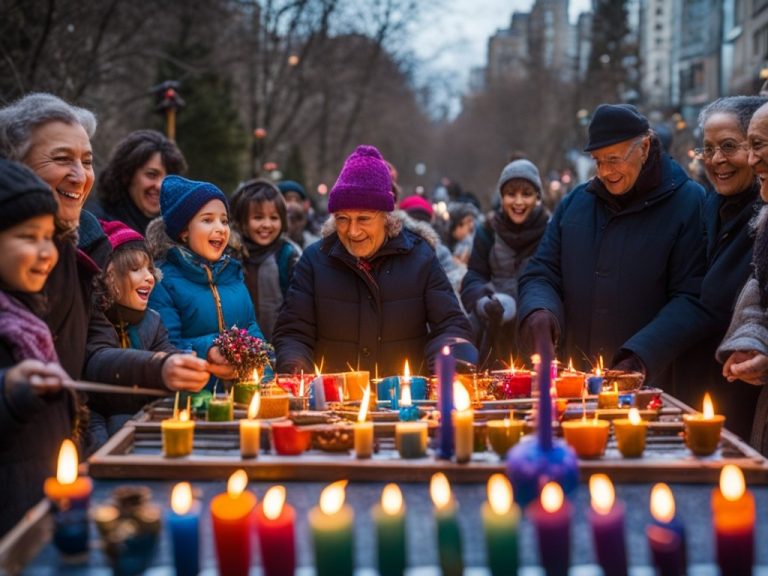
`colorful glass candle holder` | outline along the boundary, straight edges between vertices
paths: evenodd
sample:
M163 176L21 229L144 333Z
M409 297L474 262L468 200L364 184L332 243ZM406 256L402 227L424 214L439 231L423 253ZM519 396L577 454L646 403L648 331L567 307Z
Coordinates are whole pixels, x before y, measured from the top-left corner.
M524 422L520 420L503 419L505 420L492 420L487 422L486 425L488 440L494 452L501 458L505 457L510 448L517 444L524 432Z
M532 385L532 374L528 371L499 370L491 373L491 389L493 397L499 400L527 397L531 397Z
M565 440L574 450L579 457L584 459L597 458L602 456L606 448L609 432L610 423L604 420L586 419L574 421L566 421L561 424Z
M234 417L234 406L232 398L228 396L220 396L211 398L208 408L207 420L213 422L222 422L233 421Z
M628 418L613 420L615 437L619 451L626 458L637 458L643 455L646 443L646 435L648 426L647 422L641 420L637 421Z
M567 372L562 372L559 378L555 379L555 385L558 398L579 398L582 396L584 387L584 376L580 374Z
M721 432L726 418L722 415L715 415L709 418L705 417L700 414L683 414L685 442L689 449L697 456L708 456L712 454L717 450L720 440Z

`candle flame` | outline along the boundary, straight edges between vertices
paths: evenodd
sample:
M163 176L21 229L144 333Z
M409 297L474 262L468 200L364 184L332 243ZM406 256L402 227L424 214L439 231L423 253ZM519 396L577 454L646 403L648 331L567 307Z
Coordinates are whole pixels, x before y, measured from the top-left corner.
M540 364L541 362L541 356L538 354L533 354L531 357L531 362L534 367Z
M602 355L599 355L599 359L598 368L601 370L605 369L604 368L604 364Z
M400 406L412 406L412 401L411 388L409 384L404 384L401 389L401 393Z
M509 428L511 426L511 422L509 418L504 418L503 420L503 424L505 428Z
M381 506L385 514L392 516L399 514L403 506L403 500L402 493L397 484L389 483L383 489L381 497Z
M313 364L316 376L321 376L322 374L320 367L319 368L317 364Z
M259 383L260 381L260 377L259 372L257 368L254 368L252 374L252 381L256 383Z
M618 386L617 382L614 382L613 385L613 392L617 394L618 394Z
M714 416L714 409L712 401L709 393L705 393L703 404L703 417L706 419L712 419Z
M363 395L359 412L357 417L358 422L365 422L367 415L370 399L371 392L370 390L370 386L366 386Z
M58 482L65 485L72 484L77 480L78 457L77 450L74 443L69 439L65 439L62 443L59 453L56 477Z
M744 494L746 490L745 478L741 470L738 466L731 464L727 464L722 469L720 477L720 490L726 500L734 502L740 499Z
M652 489L650 501L650 508L651 514L656 521L663 523L669 523L674 519L675 513L675 501L671 490L667 484L663 483L656 483Z
M436 508L443 509L450 504L452 498L450 485L448 479L442 472L438 472L431 477L430 484L430 496Z
M260 406L260 395L259 391L256 391L249 405L247 412L247 419L252 420L256 418L259 412Z
M495 473L489 479L487 485L487 491L489 504L494 513L498 515L503 515L508 513L512 507L513 499L512 487L508 479L503 474Z
M171 509L178 515L184 515L188 513L192 505L192 494L191 485L187 482L180 482L175 485L172 491L171 500Z
M514 357L510 356L510 366L511 374L514 375L515 375L516 371L513 358Z
M321 511L327 515L333 515L339 512L343 507L345 500L345 488L348 480L341 480L331 484L324 488L320 496L319 505Z
M630 423L634 426L641 424L642 420L638 409L634 407L629 409L628 418Z
M182 422L186 422L190 420L190 414L189 410L185 409L178 414L178 420Z
M265 516L270 520L275 520L281 515L286 499L286 489L282 486L278 485L270 488L265 494L263 504L263 511Z
M563 491L560 485L555 482L549 482L542 488L540 500L542 508L549 513L557 512L563 506L564 496Z
M454 381L453 386L454 405L457 411L462 412L468 410L471 405L471 399L465 387L459 381Z
M338 394L339 402L343 402L344 400L344 395L343 386L340 384L338 387Z
M246 471L242 469L238 469L229 477L227 485L227 492L230 498L235 499L239 497L244 491L248 482L248 477Z
M403 377L405 382L410 383L411 378L411 374L408 360L406 358L404 365Z
M599 377L602 373L602 371L599 365L595 368L595 375Z
M572 358L569 358L568 369L569 372L575 372L572 360Z
M450 350L449 346L445 345L446 346L443 346L441 353L446 356L450 355Z
M615 499L615 491L612 483L609 477L604 474L595 474L590 477L589 484L591 499L591 506L596 512L602 515L608 514L612 509Z
M299 386L299 397L304 397L305 393L305 384L304 379L303 372L302 370L301 378Z

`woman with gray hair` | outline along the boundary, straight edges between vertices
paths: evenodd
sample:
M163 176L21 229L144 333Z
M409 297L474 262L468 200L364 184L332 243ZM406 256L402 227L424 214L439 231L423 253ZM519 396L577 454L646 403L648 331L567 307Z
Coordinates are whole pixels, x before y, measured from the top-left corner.
M715 352L728 327L736 298L750 275L754 240L749 225L762 204L759 183L749 163L747 132L751 117L768 99L756 96L733 96L718 99L703 108L699 115L698 122L703 144L695 152L715 193L707 193L703 211L706 236L707 271L703 280L700 299L710 315L698 333L700 337L676 362L674 394L690 405L699 406L705 391L710 393L719 413L724 414L730 430L745 438L749 437L759 389L742 382L729 382L723 377L721 367L715 359Z

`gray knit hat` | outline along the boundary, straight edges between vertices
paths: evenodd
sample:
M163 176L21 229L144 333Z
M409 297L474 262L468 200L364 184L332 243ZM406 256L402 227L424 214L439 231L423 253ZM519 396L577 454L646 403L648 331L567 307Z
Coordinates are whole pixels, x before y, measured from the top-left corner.
M538 194L541 195L542 188L542 184L539 172L536 166L528 160L524 159L518 159L506 165L502 171L497 186L497 191L501 196L501 191L504 185L509 181L516 178L526 180L532 184L536 189Z

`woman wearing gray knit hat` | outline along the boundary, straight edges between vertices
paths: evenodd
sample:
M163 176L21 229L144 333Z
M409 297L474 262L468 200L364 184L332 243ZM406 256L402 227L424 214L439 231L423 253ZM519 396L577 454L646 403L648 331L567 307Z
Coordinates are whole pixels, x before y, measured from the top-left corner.
M323 240L306 248L295 269L285 302L277 321L273 336L279 372L309 371L322 364L326 371L346 371L350 365L383 375L399 374L406 358L417 373L428 371L430 362L445 343L455 345L456 355L472 363L476 362L476 349L469 343L470 327L432 247L420 236L402 227L402 220L395 216L390 172L379 151L371 146L360 146L347 159L329 197L328 207L333 216L324 225Z
M518 289L518 280L525 266L534 253L545 230L550 215L541 203L542 182L537 168L530 160L521 159L508 163L502 171L497 186L497 191L501 198L500 206L476 232L466 275L462 284L461 296L465 309L469 311L481 357L487 368L493 368L495 363L506 364L510 358L518 355L516 324Z

